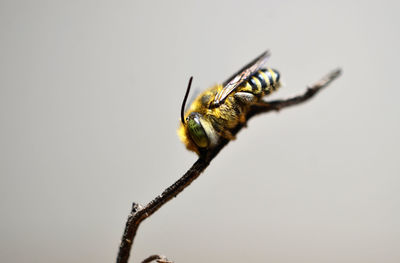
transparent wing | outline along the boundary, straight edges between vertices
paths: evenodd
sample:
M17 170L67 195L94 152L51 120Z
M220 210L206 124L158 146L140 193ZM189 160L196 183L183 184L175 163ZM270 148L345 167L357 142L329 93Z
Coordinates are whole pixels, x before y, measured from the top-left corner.
M247 80L250 76L261 68L266 62L270 55L270 52L267 50L245 66L223 83L224 87L215 97L214 102L215 105L220 105L228 95L234 91L240 84Z

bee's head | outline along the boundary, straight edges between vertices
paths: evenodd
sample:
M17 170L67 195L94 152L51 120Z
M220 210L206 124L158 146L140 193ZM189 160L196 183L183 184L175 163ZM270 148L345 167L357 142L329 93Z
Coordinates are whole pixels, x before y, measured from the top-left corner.
M202 117L200 113L192 112L187 116L186 121L187 128L191 139L199 148L207 148L209 144L209 140L201 121Z

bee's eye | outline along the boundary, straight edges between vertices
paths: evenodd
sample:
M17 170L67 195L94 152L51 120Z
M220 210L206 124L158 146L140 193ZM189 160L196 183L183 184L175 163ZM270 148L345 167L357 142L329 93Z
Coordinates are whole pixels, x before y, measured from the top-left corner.
M208 138L203 127L202 126L198 118L196 117L194 118L188 118L187 125L189 132L190 136L197 146L201 148L206 148L208 145Z

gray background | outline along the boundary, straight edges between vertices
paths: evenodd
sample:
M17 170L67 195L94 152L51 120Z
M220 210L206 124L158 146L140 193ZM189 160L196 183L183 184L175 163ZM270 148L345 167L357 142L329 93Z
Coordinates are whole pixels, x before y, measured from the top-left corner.
M178 262L400 262L399 103L399 5L394 1L201 1L159 1L0 1L0 212L0 261L5 262L114 262L126 218L133 201L145 204L180 177L197 158L194 154L187 152L176 136L181 101L190 75L195 75L194 86L203 89L223 80L267 48L273 52L268 65L280 70L285 85L275 97L284 97L302 92L306 86L337 66L343 67L344 75L311 101L301 106L254 118L233 143L224 149L202 176L184 192L142 224L135 242L133 258L136 262L153 253L161 253Z

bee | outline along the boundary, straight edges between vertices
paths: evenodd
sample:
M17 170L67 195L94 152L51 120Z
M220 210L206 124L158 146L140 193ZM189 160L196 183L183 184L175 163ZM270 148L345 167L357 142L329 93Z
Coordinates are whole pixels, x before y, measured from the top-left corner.
M246 116L249 111L251 106L259 103L262 98L278 89L281 85L280 78L280 73L276 70L264 66L270 55L269 51L266 51L246 65L222 84L218 84L206 90L197 97L186 112L184 113L187 98L189 94L193 77L190 78L181 109L181 122L178 131L178 135L188 150L193 151L200 155L215 147L222 137L229 140L235 139L231 131L238 125L246 123Z

